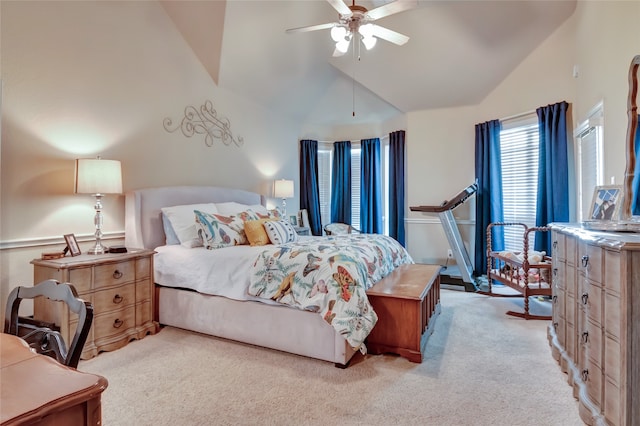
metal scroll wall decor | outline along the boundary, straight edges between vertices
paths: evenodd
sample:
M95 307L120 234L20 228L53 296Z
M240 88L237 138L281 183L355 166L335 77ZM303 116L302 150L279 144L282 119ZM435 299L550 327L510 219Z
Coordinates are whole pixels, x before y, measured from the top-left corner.
M228 146L234 144L239 147L243 145L244 140L240 135L236 139L233 135L230 128L231 124L228 118L220 118L211 101L206 101L199 109L190 105L185 108L185 116L175 128L171 118L164 118L163 123L165 130L172 133L180 129L184 136L191 137L196 134L201 134L205 135L205 144L209 147L213 146L214 139L220 140L224 144Z

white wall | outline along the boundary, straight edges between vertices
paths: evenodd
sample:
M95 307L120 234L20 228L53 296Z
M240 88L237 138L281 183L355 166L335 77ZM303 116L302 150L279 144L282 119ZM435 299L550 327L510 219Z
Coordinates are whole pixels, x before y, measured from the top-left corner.
M637 26L640 21L640 2L614 1L580 1L574 14L528 57L479 105L438 111L417 111L408 114L408 206L438 204L474 181L474 124L532 111L541 106L565 100L571 104L572 122L577 125L594 105L604 99L605 117L605 177L614 176L617 183L621 184L625 169L626 101L628 87L627 74L632 57L640 53L640 33ZM417 262L444 263L448 243L436 215L410 212L407 221L408 249ZM473 219L475 206L472 200L454 210L464 241L473 241L475 232ZM578 64L579 76L573 77L573 66Z
M296 195L288 204L291 211L298 210L298 125L271 113L265 108L217 86L190 49L158 2L45 2L1 2L2 77L4 88L2 109L0 253L1 275L0 300L6 300L10 287L32 283L32 267L28 262L44 251L61 250L64 246L62 234L73 233L80 238L82 251L89 249L94 229L93 197L73 194L74 158L99 156L122 161L124 189L183 184L207 184L246 189L271 196L273 178L295 179ZM162 120L168 117L180 123L187 105L199 106L206 100L211 100L219 115L230 119L232 136L245 138L243 147L226 146L217 140L212 148L205 146L203 135L187 138L179 132L167 133ZM106 196L104 204L104 231L121 238L124 228L124 196Z

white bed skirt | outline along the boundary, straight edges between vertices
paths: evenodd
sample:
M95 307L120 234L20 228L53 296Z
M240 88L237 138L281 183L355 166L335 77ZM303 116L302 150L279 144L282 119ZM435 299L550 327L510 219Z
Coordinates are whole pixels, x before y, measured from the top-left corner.
M192 291L166 287L159 287L159 324L182 328L206 334L332 362L345 367L355 352L339 334L316 313L249 301L239 301L217 296L206 295Z

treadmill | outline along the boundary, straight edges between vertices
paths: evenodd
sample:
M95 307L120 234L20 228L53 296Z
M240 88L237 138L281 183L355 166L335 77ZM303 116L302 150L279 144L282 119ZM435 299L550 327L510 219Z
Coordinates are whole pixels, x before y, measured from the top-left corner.
M472 195L477 192L478 187L476 182L457 193L451 200L445 200L440 206L412 206L409 210L422 212L437 213L446 235L451 249L454 255L456 261L456 265L448 266L443 266L440 276L442 284L462 285L468 293L477 291L476 283L473 277L473 267L468 253L462 239L454 216L452 212L456 207L463 203Z

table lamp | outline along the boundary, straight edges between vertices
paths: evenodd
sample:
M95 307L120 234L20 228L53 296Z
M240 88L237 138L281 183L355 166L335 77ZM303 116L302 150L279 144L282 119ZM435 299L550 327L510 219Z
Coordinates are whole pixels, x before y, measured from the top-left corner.
M294 184L292 180L287 180L283 179L281 180L276 180L274 183L274 197L282 199L282 213L284 218L286 218L286 198L292 198L294 194Z
M101 230L103 221L101 200L104 194L122 194L122 184L121 165L120 161L112 160L105 160L98 157L95 159L76 159L75 189L75 193L82 194L90 194L94 195L96 199L96 203L94 207L96 212L94 220L96 230L95 233L96 242L94 247L87 252L90 254L103 254L107 252L106 247L101 244L102 232Z

